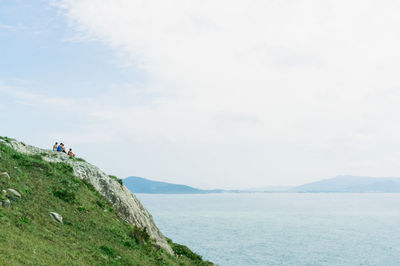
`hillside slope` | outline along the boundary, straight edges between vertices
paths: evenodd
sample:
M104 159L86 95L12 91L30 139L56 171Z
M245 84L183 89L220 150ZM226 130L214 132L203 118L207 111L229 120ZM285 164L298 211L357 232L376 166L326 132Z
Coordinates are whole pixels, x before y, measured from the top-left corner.
M56 264L67 265L91 265L207 265L199 256L185 247L165 239L154 223L151 216L139 201L124 186L95 167L79 159L71 159L63 154L37 148L6 138L0 138L0 265L52 265ZM172 251L182 256L176 257ZM58 218L57 213L63 217Z

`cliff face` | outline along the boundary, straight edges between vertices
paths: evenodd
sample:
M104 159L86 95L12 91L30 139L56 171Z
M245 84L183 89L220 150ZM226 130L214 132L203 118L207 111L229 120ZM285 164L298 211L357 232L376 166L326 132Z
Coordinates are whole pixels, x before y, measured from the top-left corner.
M160 246L172 254L173 253L172 249L166 240L164 236L156 226L151 215L142 204L127 188L111 178L97 167L86 162L77 160L72 160L66 154L38 148L24 144L15 140L5 141L0 138L0 142L12 148L21 153L31 155L40 155L45 160L49 162L62 162L68 164L73 168L75 176L91 183L98 192L110 201L115 208L119 217L128 222L139 227L146 228L148 233L156 242Z

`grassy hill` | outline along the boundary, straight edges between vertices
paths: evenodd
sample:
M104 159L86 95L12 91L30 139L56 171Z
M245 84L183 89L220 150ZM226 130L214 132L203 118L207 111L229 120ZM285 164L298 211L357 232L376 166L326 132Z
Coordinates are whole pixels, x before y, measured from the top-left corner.
M186 247L169 241L176 255L172 255L154 243L145 230L132 225L118 218L112 205L94 189L92 185L86 181L75 177L71 166L64 163L51 163L44 160L40 154L30 156L19 153L6 145L0 142L0 211L0 265L211 265L211 263L203 261L200 256L192 252ZM51 216L50 212L59 213L63 218L63 222L58 222ZM9 189L17 191L20 195L16 194ZM11 141L7 138L0 138L6 141Z

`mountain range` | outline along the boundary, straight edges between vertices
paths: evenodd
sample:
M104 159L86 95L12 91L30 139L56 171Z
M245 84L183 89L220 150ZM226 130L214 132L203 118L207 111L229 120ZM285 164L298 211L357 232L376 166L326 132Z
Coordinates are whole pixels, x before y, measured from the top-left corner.
M335 177L294 187L284 186L269 186L258 188L235 190L226 190L220 189L206 190L200 189L185 185L156 181L134 176L129 177L123 180L125 186L134 193L167 194L195 194L218 193L400 193L400 178L381 178L361 176L340 175Z

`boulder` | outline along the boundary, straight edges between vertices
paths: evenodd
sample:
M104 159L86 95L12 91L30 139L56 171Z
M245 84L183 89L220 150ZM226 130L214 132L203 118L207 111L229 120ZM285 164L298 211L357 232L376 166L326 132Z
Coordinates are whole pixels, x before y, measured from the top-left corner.
M59 214L54 212L50 212L50 216L56 221L63 224L63 217Z
M5 199L7 200L2 200L0 201L2 206L5 207L10 207L11 205L11 203L9 199Z
M0 175L0 177L5 177L9 179L10 179L10 175L6 172L1 172Z
M17 191L11 188L10 189L9 187L8 192L14 196L19 197L17 198L21 198L21 194Z
M19 200L19 198L15 196L9 195L7 196L9 200L16 202L20 201Z

